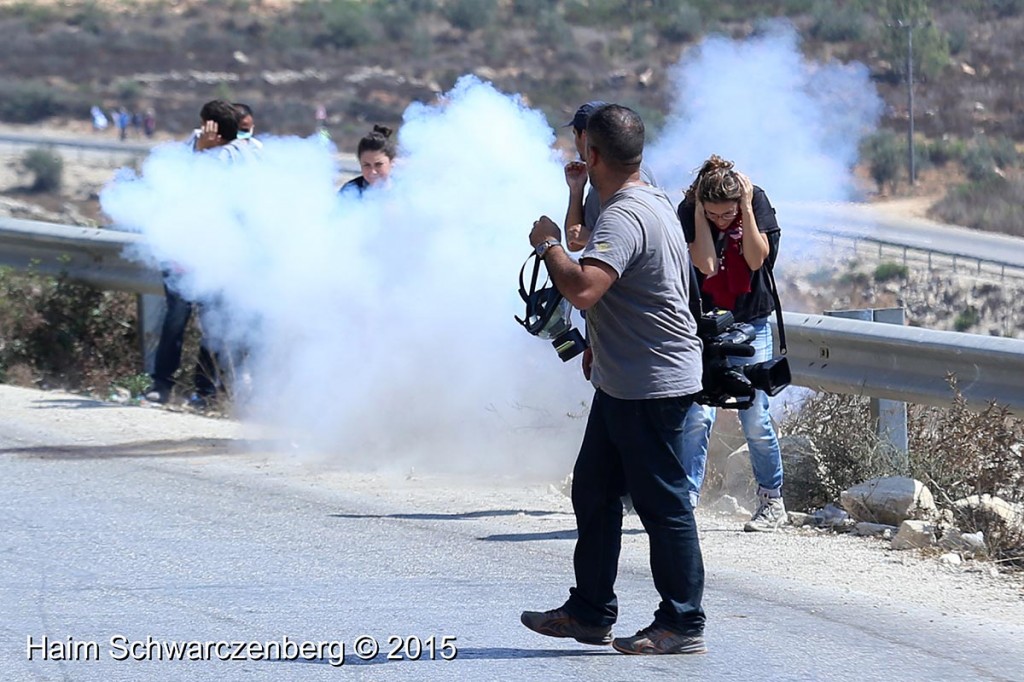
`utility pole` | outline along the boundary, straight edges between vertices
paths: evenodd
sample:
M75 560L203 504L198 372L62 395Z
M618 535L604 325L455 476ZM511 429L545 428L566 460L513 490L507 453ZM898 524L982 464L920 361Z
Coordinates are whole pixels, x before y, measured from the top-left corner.
M912 35L916 24L899 20L897 23L899 27L905 29L907 34L907 53L906 64L908 108L908 160L909 182L912 187L916 181L914 145L914 108L913 85L913 46Z

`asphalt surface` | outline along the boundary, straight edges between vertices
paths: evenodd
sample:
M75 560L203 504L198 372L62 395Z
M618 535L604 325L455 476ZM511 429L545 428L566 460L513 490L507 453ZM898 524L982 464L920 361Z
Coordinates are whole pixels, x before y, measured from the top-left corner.
M0 505L5 523L0 545L0 675L2 680L613 680L927 680L1024 680L1024 648L984 621L887 603L845 599L835 591L707 567L708 656L627 657L610 649L545 638L520 626L520 610L553 608L562 601L571 582L572 518L540 506L528 507L495 488L468 507L450 511L436 505L413 506L400 491L350 489L302 476L283 456L239 451L232 439L194 435L182 415L166 415L167 439L109 430L100 403L45 404L32 425L0 420ZM345 648L340 666L336 648L294 660L216 660L148 660L162 643L220 641L232 642L342 642ZM622 613L616 634L629 634L647 624L657 600L642 552L623 555L617 587ZM45 636L58 644L95 642L93 649L58 646L56 653L75 660L49 660L38 648L28 661L28 643L42 644ZM354 650L374 641L381 652L362 660ZM772 561L770 554L750 561Z
M779 206L780 216L784 213L783 229L809 230L824 236L835 233L850 237L879 240L922 251L956 255L1019 269L1024 268L1024 238L942 224L923 219L886 216L866 209L864 204L814 204L792 203Z

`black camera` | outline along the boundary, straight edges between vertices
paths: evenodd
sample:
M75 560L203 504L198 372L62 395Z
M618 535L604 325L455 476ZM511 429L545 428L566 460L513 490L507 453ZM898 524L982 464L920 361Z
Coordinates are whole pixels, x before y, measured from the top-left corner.
M526 311L523 318L515 318L530 334L546 339L550 339L561 360L565 362L577 356L587 348L587 342L580 332L572 326L571 317L572 306L561 294L552 282L537 290L537 283L541 260L540 256L533 254L535 261L530 287L526 288L524 275L529 259L524 264L520 274L519 294L526 305Z
M716 309L697 318L698 334L703 343L703 391L697 396L697 402L708 406L732 409L745 409L752 406L756 390L762 390L772 397L791 383L791 374L787 358L781 355L768 361L739 366L730 365L728 357L753 357L756 352L752 343L755 337L755 330L751 325L735 322L731 312Z

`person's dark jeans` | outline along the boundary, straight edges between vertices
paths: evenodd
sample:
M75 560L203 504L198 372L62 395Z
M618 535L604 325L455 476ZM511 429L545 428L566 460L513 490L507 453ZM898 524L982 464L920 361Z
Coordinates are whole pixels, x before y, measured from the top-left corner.
M683 423L694 396L640 400L620 400L596 390L584 437L574 471L571 497L579 531L574 556L576 583L564 607L579 620L590 625L612 625L617 619L618 608L614 587L621 544L622 510L621 496L628 492L649 537L652 577L662 600L655 614L654 622L682 634L703 633L705 616L701 605L704 585L704 569L682 456Z
M196 304L185 299L165 282L164 286L166 302L166 310L154 359L153 384L160 391L170 391L174 384L173 376L180 367L185 331ZM194 378L196 392L204 396L211 396L216 393L217 381L217 364L214 355L201 340Z

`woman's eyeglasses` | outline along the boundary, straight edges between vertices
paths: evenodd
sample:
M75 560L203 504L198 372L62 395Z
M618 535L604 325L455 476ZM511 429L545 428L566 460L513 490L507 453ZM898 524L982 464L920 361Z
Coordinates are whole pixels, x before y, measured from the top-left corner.
M705 210L704 212L707 219L716 221L720 220L725 221L732 221L738 214L738 209L733 209L723 213L715 213Z

